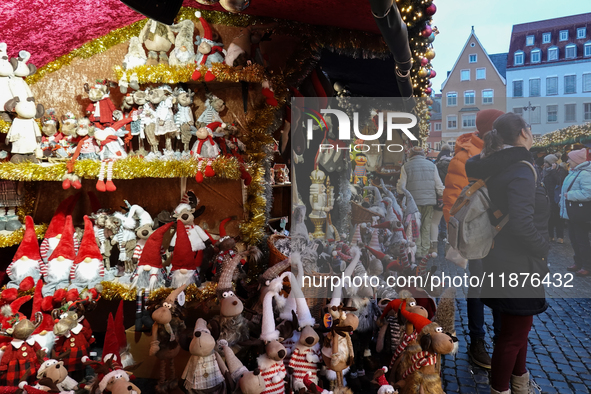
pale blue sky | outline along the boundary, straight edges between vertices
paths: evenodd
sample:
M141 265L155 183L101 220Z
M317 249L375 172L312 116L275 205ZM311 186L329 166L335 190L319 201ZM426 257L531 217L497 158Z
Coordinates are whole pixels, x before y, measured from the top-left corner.
M474 25L475 32L488 54L502 53L508 51L512 25L523 23L591 12L591 0L442 0L435 0L437 11L433 18L433 25L438 27L440 33L434 41L434 48L436 55L432 63L438 75L432 80L434 93L440 93L441 86L446 77L447 71L451 70L470 33L471 26Z

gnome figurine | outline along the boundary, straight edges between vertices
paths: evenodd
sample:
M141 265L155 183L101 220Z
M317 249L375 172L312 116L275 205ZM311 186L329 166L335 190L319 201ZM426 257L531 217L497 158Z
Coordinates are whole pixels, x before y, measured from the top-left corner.
M177 231L177 236L171 263L172 280L171 285L173 288L177 288L184 284L188 285L196 282L198 276L196 263L198 262L192 249L188 234L186 231L182 231L184 226L183 221L179 220L177 222L177 229L181 229L181 231ZM203 254L202 249L197 253Z
M204 77L204 82L212 82L216 77L212 72L211 68L214 63L224 63L224 55L222 47L223 44L212 41L213 36L211 27L207 21L202 17L201 12L197 11L194 14L199 18L203 28L203 37L196 41L197 46L198 44L196 59L197 67L192 76L193 81L201 78L202 74L200 70L200 66L204 66L208 69Z
M40 254L43 261L47 263L49 257L60 241L64 228L66 216L71 215L79 198L79 194L74 194L61 202L55 212L49 224L40 247ZM78 241L74 236L74 247L77 251L78 245Z
M41 276L42 268L44 264L39 253L39 245L37 239L33 220L30 216L26 216L25 223L26 227L23 239L6 272L10 280L6 288L18 288L22 280L27 277L31 277L37 281Z
M84 216L84 220L85 224L84 233L78 253L70 271L70 279L71 283L70 288L75 288L81 291L85 288L94 288L103 278L105 273L102 259L102 255L96 241L93 225L88 216Z
M71 216L67 216L61 238L57 246L53 251L44 267L42 272L46 284L43 288L43 296L52 295L58 289L68 287L70 276L70 271L76 257L74 245L74 229Z

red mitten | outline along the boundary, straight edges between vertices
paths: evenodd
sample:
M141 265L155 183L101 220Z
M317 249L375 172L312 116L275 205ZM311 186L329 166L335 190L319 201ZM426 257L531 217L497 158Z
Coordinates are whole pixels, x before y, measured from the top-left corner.
M75 288L68 290L66 294L66 302L75 301L78 299L79 295L79 293L77 289Z
M18 292L16 288L10 288L5 290L1 292L0 299L1 299L3 303L10 303L15 300L18 296Z
M24 278L19 285L19 289L22 291L27 291L33 288L35 284L34 281L34 280L31 276L27 276L29 277Z

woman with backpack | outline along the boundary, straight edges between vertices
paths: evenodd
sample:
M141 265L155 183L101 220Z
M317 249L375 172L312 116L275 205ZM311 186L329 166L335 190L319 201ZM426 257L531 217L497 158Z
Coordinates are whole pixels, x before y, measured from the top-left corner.
M533 159L529 150L534 142L530 127L518 114L506 113L494 121L492 131L486 134L482 154L469 159L465 166L467 177L486 180L489 196L495 211L500 211L503 215L492 225L498 225L507 214L509 219L494 239L494 246L483 260L485 279L481 291L482 302L501 313L501 328L494 349L491 366L491 393L526 394L535 383L531 382L526 366L528 337L533 321L533 316L544 312L548 306L543 285L533 286L531 281L515 287L510 286L508 282L511 277L522 279L521 273L535 274L541 281L548 272L547 259L549 247L548 235L549 201L542 183L533 167ZM504 276L504 285L500 282Z
M568 163L571 169L563 182L560 203L560 216L568 221L569 235L574 252L574 265L567 268L569 271L574 272L579 276L588 276L591 272L591 246L589 240L589 234L591 218L591 162L587 160L587 154L586 149L582 149L568 152Z

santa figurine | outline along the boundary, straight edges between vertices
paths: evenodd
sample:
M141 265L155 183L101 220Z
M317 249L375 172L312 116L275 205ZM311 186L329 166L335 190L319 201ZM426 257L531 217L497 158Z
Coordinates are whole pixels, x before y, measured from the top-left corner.
M57 246L61 239L64 228L66 216L71 215L78 200L80 195L78 194L74 194L65 199L60 203L53 216L49 224L40 247L40 254L43 262L47 263L49 257ZM75 251L78 247L78 241L74 236L72 231Z
M202 74L200 70L200 66L204 66L208 69L204 77L204 82L211 82L217 77L212 73L211 68L214 63L223 63L225 55L222 48L223 44L219 43L213 41L213 35L211 27L207 21L202 17L201 12L197 11L194 14L199 18L204 30L203 37L198 39L195 43L198 45L197 50L196 59L197 67L192 76L193 81L201 78Z
M102 281L104 274L104 267L100 250L97 244L92 223L88 217L84 216L85 227L84 228L84 233L78 253L70 270L70 279L71 283L70 288L75 288L81 291L85 288L93 288Z
M171 287L178 288L184 284L188 285L196 282L197 272L197 264L199 263L199 259L195 258L195 252L193 252L187 231L177 231L177 236L171 263L172 268L171 269L172 276L171 281ZM184 223L179 219L177 222L177 229L184 229ZM201 249L198 253L202 256L203 252Z
M6 269L6 273L10 279L7 288L18 288L23 279L27 277L31 277L35 280L41 279L41 272L43 264L39 251L39 245L38 243L33 220L30 216L26 216L25 223L26 227L22 242L19 247L10 264Z
M206 248L206 242L214 242L205 231L199 226L194 224L194 216L195 208L192 208L188 203L181 203L175 208L173 216L180 222L182 222L183 226L177 226L176 232L171 241L171 248L176 245L177 234L184 229L187 234L191 244L191 251L196 252Z
M42 322L33 332L32 337L46 354L51 354L55 340L55 336L53 333L53 329L54 321L51 315L53 308L53 296L42 297L43 280L39 279L35 288L35 290L31 315L35 316L38 312L42 312Z
M53 251L47 262L44 266L42 271L46 284L43 288L43 296L52 295L57 289L69 287L70 270L76 257L73 234L74 230L71 216L67 216L61 238L58 245Z

